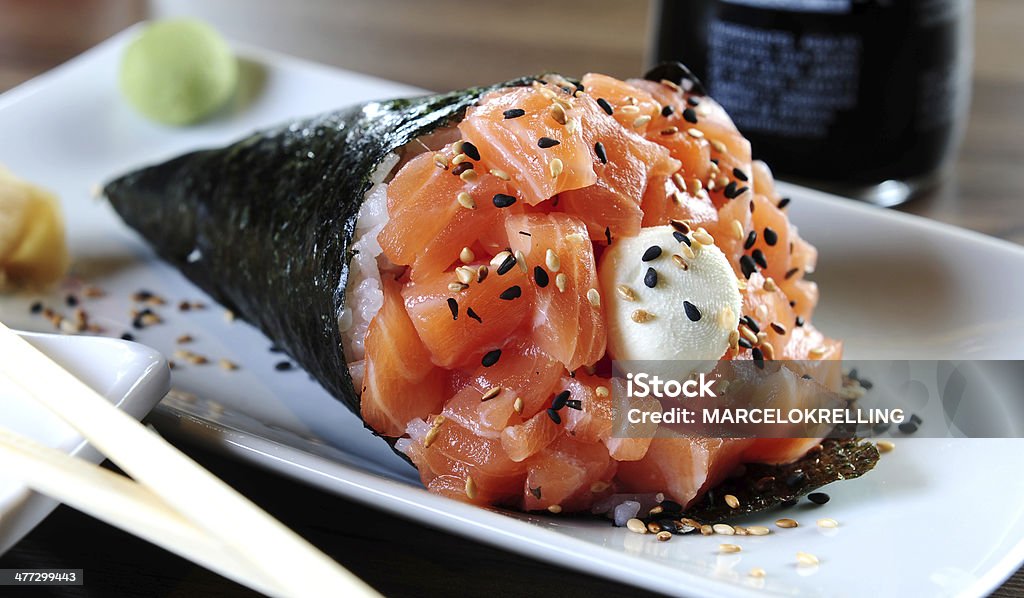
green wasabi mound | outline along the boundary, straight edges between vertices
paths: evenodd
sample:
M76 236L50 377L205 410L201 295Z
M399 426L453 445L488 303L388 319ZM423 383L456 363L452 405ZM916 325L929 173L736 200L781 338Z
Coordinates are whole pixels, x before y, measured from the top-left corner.
M121 90L128 102L143 115L158 122L170 125L188 125L206 118L227 102L234 92L238 81L238 62L223 37L210 25L196 19L175 19L148 24L136 39L126 48L121 64L119 80Z

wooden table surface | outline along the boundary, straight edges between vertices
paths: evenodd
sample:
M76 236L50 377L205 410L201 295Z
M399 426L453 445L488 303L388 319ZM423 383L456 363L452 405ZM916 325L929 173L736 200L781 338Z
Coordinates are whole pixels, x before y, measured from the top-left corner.
M447 89L550 69L573 73L598 70L621 76L632 76L642 67L649 7L644 2L520 0L483 6L456 0L390 0L347 0L324 14L325 0L283 3L272 0L220 0L208 3L186 0L153 0L158 11L196 10L233 38L432 89ZM184 447L203 464L388 595L639 595L634 589L523 558L359 505L190 447ZM1024 3L1019 0L977 0L975 73L972 105L965 143L940 187L900 209L1024 244L1024 50ZM38 589L32 595L141 596L251 595L244 589L180 559L63 507L0 560L0 568L69 567L86 569L86 587ZM148 14L147 4L139 0L0 0L0 92L68 59ZM1024 597L1024 569L993 595ZM286 17L298 33L289 36L280 23Z

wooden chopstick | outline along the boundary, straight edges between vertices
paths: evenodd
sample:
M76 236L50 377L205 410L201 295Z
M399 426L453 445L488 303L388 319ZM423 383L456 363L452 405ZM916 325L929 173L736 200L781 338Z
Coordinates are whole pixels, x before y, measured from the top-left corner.
M73 427L94 446L138 482L151 490L169 506L262 570L268 579L284 590L286 595L311 596L326 593L349 595L377 595L370 587L190 459L109 402L0 322L0 371L31 396Z
M226 577L268 595L282 595L284 590L277 587L257 569L173 510L147 489L120 475L36 442L0 426L0 457L4 474L13 476L38 492L188 559L193 560Z

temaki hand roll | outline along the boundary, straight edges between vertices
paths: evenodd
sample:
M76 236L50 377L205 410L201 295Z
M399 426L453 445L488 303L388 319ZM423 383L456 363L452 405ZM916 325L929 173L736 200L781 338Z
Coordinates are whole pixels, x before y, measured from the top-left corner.
M672 433L620 439L612 433L611 359L812 359L817 381L796 380L792 403L800 403L802 382L838 387L842 346L810 325L818 288L803 276L813 270L816 253L789 222L767 166L751 159L750 145L682 65L662 65L646 80L623 81L593 73L576 82L554 75L415 99L375 102L261 131L225 148L194 153L117 178L104 189L118 213L172 263L224 305L262 330L416 466L429 490L468 502L556 512L590 511L622 494L664 494L697 515L721 517L769 507L841 477L854 477L871 468L878 456L871 445L813 439L728 439L683 437ZM752 473L725 482L745 504L722 514L701 498L744 463ZM754 486L771 471L799 470L806 473L796 485Z

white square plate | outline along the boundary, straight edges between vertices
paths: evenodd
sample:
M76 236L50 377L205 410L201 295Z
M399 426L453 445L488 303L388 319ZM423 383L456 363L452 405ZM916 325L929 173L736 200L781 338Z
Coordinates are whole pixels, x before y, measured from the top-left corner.
M188 348L214 359L229 358L243 367L230 373L212 365L183 367L173 373L174 393L157 408L153 421L166 433L183 435L230 454L349 497L524 554L666 593L716 596L777 595L982 595L1012 573L1024 559L1024 480L1020 475L1023 440L905 440L866 477L828 488L833 501L814 512L793 510L806 525L761 537L736 538L744 552L718 556L719 538L686 536L665 543L617 529L602 521L513 514L476 508L426 493L413 469L364 429L360 421L300 371L277 372L273 365L284 357L268 352L270 342L247 324L225 322L219 309L179 313L174 304L204 297L175 270L162 263L116 218L109 206L90 198L90 188L132 168L194 149L225 144L259 127L356 102L416 92L406 86L312 64L250 48L238 48L246 66L247 100L208 124L175 130L148 123L125 106L116 89L116 70L129 30L42 77L0 96L0 161L22 176L55 190L63 199L77 275L106 289L108 296L85 302L93 318L115 335L130 330L130 293L143 288L167 297L169 305L158 310L167 323L138 332L138 339L171 355L178 335L189 332L197 340ZM787 185L793 218L822 254L817 276L823 293L816 323L829 334L846 340L849 358L946 358L1003 359L1023 357L1024 249L977 234ZM0 299L0 318L25 328L46 328L45 322L28 314L29 297ZM823 562L816 568L796 568L796 551L814 552ZM812 524L817 517L835 517L842 526L826 535ZM763 580L746 574L755 565L769 571ZM779 515L766 513L750 521L771 522ZM62 295L55 292L48 302L59 307Z
M169 386L169 371L162 355L153 349L136 343L96 337L78 337L25 333L26 340L131 416L139 420L150 412L166 394ZM28 397L16 386L0 376L0 426L93 463L99 463L103 458L75 430ZM0 467L0 555L16 543L48 515L58 505L55 501L31 491L18 480L5 478Z

